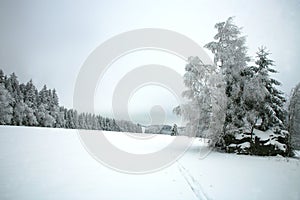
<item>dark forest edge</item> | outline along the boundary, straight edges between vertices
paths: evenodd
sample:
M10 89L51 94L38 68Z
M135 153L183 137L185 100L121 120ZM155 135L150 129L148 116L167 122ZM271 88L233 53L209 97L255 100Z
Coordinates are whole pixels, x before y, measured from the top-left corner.
M31 80L26 83L19 83L18 78L14 72L10 76L5 75L2 69L0 69L0 125L28 126L47 127L57 128L78 129L100 130L126 132L135 132L139 133L143 131L139 124L135 124L129 121L121 120L117 120L90 113L80 113L73 109L68 109L59 105L59 100L58 95L55 89L48 89L45 84L39 92L32 80Z

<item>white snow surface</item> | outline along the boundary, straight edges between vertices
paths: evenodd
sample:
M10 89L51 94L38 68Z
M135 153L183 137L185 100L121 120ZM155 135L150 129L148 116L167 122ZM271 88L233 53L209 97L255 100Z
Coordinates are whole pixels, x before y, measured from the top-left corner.
M46 199L115 199L130 200L141 199L145 200L160 199L196 200L203 199L215 200L256 199L290 199L295 200L300 199L300 159L277 157L263 157L229 154L210 151L205 140L195 139L193 144L183 156L169 167L153 173L140 175L134 175L117 172L100 164L85 149L81 143L76 130L41 128L0 126L0 199ZM153 142L160 143L157 147L162 148L175 138L170 136L157 135ZM136 145L128 151L152 152L154 148L146 149L152 145L148 143L143 145ZM124 133L105 132L105 134L115 134L109 139L116 140L114 144L120 144L120 138L124 137ZM122 148L130 145L131 140L124 140Z

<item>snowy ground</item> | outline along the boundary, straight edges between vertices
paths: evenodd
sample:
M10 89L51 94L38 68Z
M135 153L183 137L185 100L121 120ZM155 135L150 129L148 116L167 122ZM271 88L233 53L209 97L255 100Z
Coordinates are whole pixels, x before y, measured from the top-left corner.
M171 199L186 200L209 199L232 199L300 199L300 161L296 159L288 159L280 157L265 157L245 156L212 152L205 158L200 157L207 151L206 145L197 139L183 157L169 167L154 173L142 175L133 175L120 173L103 166L91 157L82 146L75 130L0 126L0 199L121 199ZM164 138L158 141L169 143L174 137L167 136L156 136ZM139 153L153 151L144 149L148 146L141 144ZM120 144L120 137L111 137L115 142ZM167 144L160 144L161 148ZM119 133L121 138L125 136Z

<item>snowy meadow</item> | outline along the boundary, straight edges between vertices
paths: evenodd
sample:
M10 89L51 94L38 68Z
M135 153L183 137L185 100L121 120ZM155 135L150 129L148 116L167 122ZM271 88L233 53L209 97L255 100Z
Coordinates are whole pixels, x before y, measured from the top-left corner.
M81 143L76 130L44 128L18 127L0 126L0 199L7 199L176 199L180 200L185 199L195 200L216 199L232 200L239 199L271 199L278 200L287 199L298 200L300 196L299 190L300 178L300 160L294 158L249 156L221 153L209 150L206 142L195 138L192 144L182 157L169 166L153 173L140 175L124 174L102 165L85 150ZM125 133L115 133L115 137L109 137L116 144L121 145L125 150L137 153L147 153L167 144L175 137L164 135L157 135L153 141L141 147L133 140L123 140ZM98 133L109 136L115 132Z

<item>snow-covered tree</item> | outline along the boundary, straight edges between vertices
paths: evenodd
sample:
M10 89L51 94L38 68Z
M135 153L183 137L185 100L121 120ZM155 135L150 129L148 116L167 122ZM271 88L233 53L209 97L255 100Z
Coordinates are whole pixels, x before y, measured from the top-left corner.
M44 104L46 110L49 110L50 103L50 99L48 90L46 85L44 85L42 89L39 91L38 96L38 105Z
M16 103L22 101L23 99L23 95L20 89L20 87L18 79L15 73L12 73L8 79L6 80L5 85L6 88L9 92L13 99L13 104L12 102L13 107L14 107Z
M293 147L297 149L300 149L300 83L298 83L296 87L292 90L292 92L289 103L288 110L288 129L290 133L291 137L291 142Z
M52 92L51 98L52 96L51 102L52 106L59 106L59 99L55 89L53 89Z
M25 112L25 106L23 102L23 95L17 76L14 74L16 73L12 73L9 78L5 81L5 86L6 88L9 92L12 98L12 102L11 103L13 110L13 117L11 121L11 124L14 125L22 125L23 119L25 115L24 110Z
M5 89L4 84L0 83L0 123L1 125L10 124L11 122L13 111L13 109L11 105L12 99L12 98L9 92Z
M120 131L121 130L117 123L115 119L112 119L111 126L112 131Z
M2 69L0 69L0 84L5 84L5 77L4 73Z
M178 131L177 126L175 123L171 129L171 136L177 136L178 135Z
M31 79L30 81L26 83L24 95L24 101L29 107L33 109L34 112L37 108L37 104L38 92Z
M243 104L243 108L245 109L246 115L245 119L246 121L246 125L249 125L249 127L251 135L251 139L252 139L253 131L256 124L260 117L260 113L263 108L265 99L268 92L263 83L263 78L261 74L257 73L256 67L249 67L245 69L244 74L245 79L244 80L244 90L242 98Z
M286 100L285 99L282 92L275 87L281 85L281 83L275 79L271 78L269 73L276 73L277 71L271 68L274 64L274 61L268 58L270 54L265 47L261 47L257 53L257 58L256 62L257 68L257 73L260 78L262 83L267 91L260 114L262 121L260 128L263 130L266 130L271 127L275 125L283 125L284 119L285 118L283 105Z
M182 95L190 101L186 104L180 105L178 114L181 114L188 121L186 125L186 133L189 135L202 136L204 131L209 129L209 117L211 109L211 104L208 86L207 82L210 73L205 72L210 69L209 67L204 65L201 60L197 57L191 57L188 59L188 63L185 68L186 72L184 75L184 82L188 89L188 90L184 91Z
M225 91L227 98L227 103L226 116L224 126L224 133L232 125L235 127L242 127L244 123L243 119L245 115L242 104L243 104L242 99L243 89L244 85L243 81L242 72L247 65L250 59L247 55L247 48L245 45L246 40L244 36L240 36L241 34L241 29L233 23L233 18L229 17L226 22L221 22L216 24L215 27L219 32L214 36L215 41L209 43L205 45L214 55L214 61L216 65L220 66L221 70L225 77L226 86Z
M59 105L59 101L58 96L55 89L51 90L53 91L49 90L48 91L48 95L50 100L49 101L49 108L50 114L55 120L55 127L62 127L62 118L63 114L60 111Z
M34 126L38 125L38 121L37 120L33 109L31 108L26 104L25 105L25 109L24 114L25 112L25 117L23 119L23 125L28 126Z
M222 127L224 123L224 97L225 92L221 91L223 83L222 80L222 76L219 72L216 66L204 65L201 60L197 57L191 57L188 59L188 63L185 68L186 72L184 76L184 82L188 89L183 92L183 97L187 98L188 102L175 108L174 112L183 116L186 121L187 119L186 130L187 135L208 137L209 138L216 140L221 133Z
M55 120L49 113L49 111L47 111L45 104L40 104L37 111L37 120L40 126L45 127L54 127Z
M66 128L66 111L67 109L62 106L60 106L59 109L59 121L57 121L57 123L59 126L60 127Z
M107 130L106 127L106 119L107 118L103 117L101 119L101 126L102 130Z
M111 128L111 120L108 118L105 119L105 123L106 127L105 125L106 129L105 130L109 131L113 130Z
M78 120L78 115L76 110L70 109L71 110L66 110L65 117L66 115L66 128L75 129L79 127ZM90 129L91 129L91 126L87 127Z
M97 119L99 124L99 130L104 130L103 127L104 127L103 122L103 117L99 115L97 115Z
M99 128L98 122L95 114L94 113L91 117L92 123L92 129L94 130L98 130Z
M23 125L23 121L25 120L26 115L25 111L26 107L26 104L22 103L24 102L22 101L16 103L14 108L13 111L13 125L15 125L19 126Z
M87 127L86 123L86 119L84 118L86 118L85 113L80 113L78 117L78 125L79 127L77 128L82 129L86 129Z

